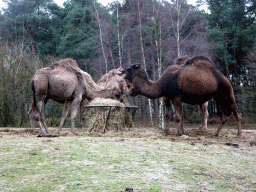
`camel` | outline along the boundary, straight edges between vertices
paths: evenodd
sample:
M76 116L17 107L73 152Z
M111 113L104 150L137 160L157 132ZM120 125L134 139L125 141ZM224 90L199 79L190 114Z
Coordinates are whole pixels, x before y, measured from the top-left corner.
M123 99L122 97L127 90L127 88L126 81L120 76L122 73L124 69L122 67L118 67L120 68L110 70L107 74L104 75L98 80L97 85L98 85L105 88L111 89L116 88L120 94L120 100L122 103Z
M168 133L169 130L168 127L170 120L173 114L172 109L171 103L170 99L167 98L169 97L163 96L163 101L165 105L166 111L165 118L166 126L164 132L167 133ZM207 122L209 114L208 111L208 101L202 104L199 104L199 107L203 116L201 125L199 126L199 130L206 130L207 128ZM186 56L176 59L173 65L169 66L169 70L174 72L180 69L185 63L189 58L188 56ZM129 95L134 96L137 94L132 84L128 82L127 85L127 91Z
M234 93L231 83L214 65L208 58L201 56L197 56L190 59L186 60L185 64L180 67L176 66L176 70L171 66L166 69L161 77L156 81L150 81L147 74L139 64L130 66L128 69L124 70L125 77L128 81L128 89L133 89L128 91L131 96L135 96L139 94L147 97L153 99L164 97L168 100L171 100L174 105L176 113L176 119L178 126L177 135L180 136L184 134L182 112L182 102L194 105L195 104L202 105L212 98L216 101L217 107L217 113L220 117L220 123L214 135L214 136L218 136L220 131L230 115L234 112L238 125L238 131L237 135L241 137L241 123L242 115L237 108L236 105Z
M75 120L77 114L77 110L79 106L85 99L92 100L97 97L117 99L116 95L118 95L115 89L108 89L100 88L96 89L89 86L96 84L92 79L90 75L80 69L75 61L71 58L67 58L59 61L44 68L37 70L31 81L31 85L33 93L33 98L32 103L30 109L28 113L32 127L34 129L33 120L34 118L39 124L41 130L44 134L49 133L47 126L45 122L44 113L44 106L47 101L51 99L64 104L64 106L60 125L59 126L59 132L63 126L65 120L67 116L69 110L71 107L71 131L75 132L74 128Z
M207 120L209 115L208 110L208 101L202 104L199 104L199 110L200 108L203 119L202 117L202 122L200 126L199 125L199 130L206 130L207 128ZM164 96L163 99L164 105L165 103L166 110L165 119L166 123L166 127L165 132L168 132L168 123L170 122L170 118L172 115L172 111L170 99ZM190 58L187 56L182 56L184 57L177 58L174 63L174 64L169 67L170 70L173 69L173 71L180 70L181 67L185 65L185 62Z
M126 93L127 89L126 81L120 76L122 73L124 68L120 67L119 68L110 70L109 72L105 74L95 83L92 79L90 75L86 77L88 82L90 86L97 90L100 90L104 88L107 89L115 89L116 94L115 96L118 101L123 102L123 95ZM85 100L81 103L80 108L80 126L83 127L84 123L84 119L85 107L89 101Z

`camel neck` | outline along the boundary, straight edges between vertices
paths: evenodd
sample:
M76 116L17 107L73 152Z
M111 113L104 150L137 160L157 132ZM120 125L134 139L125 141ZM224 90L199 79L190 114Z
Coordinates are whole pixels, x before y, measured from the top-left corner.
M139 94L149 98L152 99L156 99L161 97L162 95L161 89L160 86L160 82L159 80L157 81L144 80L140 80L140 83L134 86L137 87Z
M86 85L85 91L87 93L85 94L87 99L90 100L92 100L96 98L96 97L105 98L111 98L112 94L112 92L113 91L104 89L100 90L96 90L91 87L87 84Z

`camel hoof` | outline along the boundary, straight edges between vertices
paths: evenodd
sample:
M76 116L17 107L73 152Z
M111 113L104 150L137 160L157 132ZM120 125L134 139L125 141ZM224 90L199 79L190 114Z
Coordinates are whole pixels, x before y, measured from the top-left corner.
M184 134L182 133L177 133L176 136L182 136Z

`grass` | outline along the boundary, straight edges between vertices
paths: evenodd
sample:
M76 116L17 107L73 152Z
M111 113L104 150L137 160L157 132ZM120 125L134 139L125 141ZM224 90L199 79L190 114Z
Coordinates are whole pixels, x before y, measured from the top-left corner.
M255 135L239 139L239 148L235 148L222 144L224 136L219 143L217 138L211 139L214 144L205 144L211 140L206 136L202 136L194 137L191 135L184 137L168 136L164 136L155 131L145 131L139 132L133 131L114 134L109 133L104 135L100 134L89 136L91 134L86 134L79 136L62 133L66 136L51 138L37 138L32 133L13 134L13 132L0 132L0 191L101 191L125 191L126 186L131 188L135 191L173 191L256 191L256 147L248 145L249 140L256 139ZM225 134L229 135L227 140L237 140L236 136Z

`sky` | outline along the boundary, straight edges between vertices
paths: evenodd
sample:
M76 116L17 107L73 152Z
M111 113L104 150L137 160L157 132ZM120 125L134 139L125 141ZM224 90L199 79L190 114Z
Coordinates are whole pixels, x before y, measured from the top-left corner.
M104 5L106 6L109 2L113 2L115 0L97 0L100 2ZM54 0L55 2L56 3L60 6L62 6L64 1L67 1L65 0ZM0 10L5 7L5 5L2 0L0 0ZM188 0L188 3L191 4L195 5L196 0ZM206 9L206 6L202 6L202 7L199 8L201 9Z

